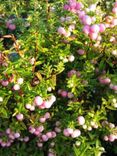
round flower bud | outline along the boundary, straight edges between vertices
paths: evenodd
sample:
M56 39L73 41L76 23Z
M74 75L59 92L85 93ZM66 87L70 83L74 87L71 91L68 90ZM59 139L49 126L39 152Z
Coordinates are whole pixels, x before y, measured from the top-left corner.
M3 102L3 97L0 97L0 102Z
M112 134L111 133L108 137L108 138L110 142L114 142L116 138L116 136Z
M34 111L35 110L35 106L31 105L30 110L30 111Z
M44 142L48 141L48 139L47 135L42 135L42 139Z
M83 116L79 116L77 119L79 125L84 125L85 123L85 118Z
M20 132L19 134L18 132L14 134L15 139L16 138L19 138L20 136Z
M83 28L83 32L87 35L88 35L90 31L90 27L87 25L86 24Z
M67 91L62 91L61 94L62 97L67 97L68 93L67 95Z
M91 25L92 21L91 17L87 15L84 15L82 19L83 24L86 25Z
M103 140L104 138L104 141L108 141L109 140L108 136L104 136Z
M39 148L43 147L43 143L38 142L37 145Z
M84 55L85 53L86 52L82 49L80 49L76 52L80 55Z
M1 84L3 84L1 85L5 87L8 86L9 82L6 80L2 80Z
M98 33L100 31L100 27L96 24L95 24L90 27L90 31L93 33Z
M26 109L30 109L31 108L31 104L27 104L25 105Z
M25 136L23 140L25 141L23 142L28 142L29 141L29 137L27 136L26 137Z
M65 31L64 27L59 27L58 30L57 30L60 35L66 35L66 29Z
M47 120L48 119L50 118L50 113L48 112L46 112L44 116Z
M29 132L33 134L34 133L36 129L34 127L30 126L29 128Z
M24 117L23 114L20 113L16 115L17 120L22 121Z
M43 100L40 96L36 96L34 100L35 105L38 106L42 105L43 101Z
M82 144L81 143L80 141L76 141L75 145L78 147Z
M17 91L20 90L20 85L19 84L15 84L13 87L13 90Z
M67 136L71 136L70 135L67 129L64 129L63 132L64 136L69 137Z
M16 29L16 25L14 24L9 24L8 28L12 31Z
M71 133L72 138L75 138L80 136L81 135L81 131L77 129L78 130L74 130L72 134Z
M45 123L46 119L47 118L42 117L38 120L42 123Z
M17 82L19 85L23 84L23 80L24 82L23 78L18 78Z
M83 124L85 125L82 125L83 129L87 129L87 125Z
M69 63L70 62L73 62L75 58L73 55L70 55L68 58Z

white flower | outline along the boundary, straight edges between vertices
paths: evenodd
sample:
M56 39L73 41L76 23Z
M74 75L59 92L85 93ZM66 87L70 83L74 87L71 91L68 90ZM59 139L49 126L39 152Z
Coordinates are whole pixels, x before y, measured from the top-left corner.
M0 97L0 102L3 102L3 97Z
M18 78L17 83L21 85L22 83L23 85L23 80L24 82L23 78Z

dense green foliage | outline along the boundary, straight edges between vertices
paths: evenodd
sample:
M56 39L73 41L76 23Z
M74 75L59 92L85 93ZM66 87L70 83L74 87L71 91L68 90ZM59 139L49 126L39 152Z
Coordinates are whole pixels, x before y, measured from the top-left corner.
M77 1L71 0L71 3L64 0L55 1L53 0L2 0L0 3L0 146L0 155L3 156L60 156L99 156L104 155L108 156L117 155L117 145L116 141L117 137L117 114L116 116L117 108L117 11L112 8L117 8L115 1L82 1L84 8L79 2L78 4L81 8L75 13L74 4L71 10L67 7ZM100 23L104 25L105 31L98 30ZM86 13L85 18L80 18L80 14L82 10ZM94 2L96 7L93 11L89 6ZM92 23L88 25L87 22L89 22L92 18ZM91 31L87 33L88 29Z

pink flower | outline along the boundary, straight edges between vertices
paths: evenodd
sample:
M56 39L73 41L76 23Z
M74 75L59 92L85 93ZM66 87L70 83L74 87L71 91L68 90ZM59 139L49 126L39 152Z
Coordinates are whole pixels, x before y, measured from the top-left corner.
M37 131L42 132L44 130L44 126L42 125L36 128L36 130L39 130Z
M54 131L52 131L52 138L55 138L56 136L56 132Z
M80 125L84 125L85 123L85 118L83 116L79 116L77 119L77 120L79 124Z
M1 84L3 84L1 85L5 87L8 86L9 82L6 80L2 80Z
M70 135L67 129L64 129L63 134L67 137L71 136Z
M117 19L113 19L112 21L112 25L115 26L117 25Z
M75 9L76 5L76 0L69 0L69 2L70 8L71 8Z
M75 130L74 130L71 136L73 137L71 138L75 138L80 136L81 135L81 131L77 129Z
M6 142L1 142L1 146L4 147L6 146Z
M79 18L81 19L85 16L85 12L83 11L79 11L78 14Z
M90 30L90 29L89 25L85 25L83 28L83 32L87 35L89 34Z
M71 32L75 29L75 25L73 24L71 25L70 25L68 29L69 29L70 33Z
M50 101L45 101L43 104L44 107L46 108L50 108L52 106L52 102Z
M34 133L36 129L34 127L30 126L29 128L29 132L33 134Z
M63 22L65 21L65 17L60 17L60 21Z
M44 116L47 120L48 119L50 118L50 113L48 112L46 112Z
M42 139L44 142L48 141L48 139L47 135L42 135Z
M89 10L91 11L95 11L96 10L96 6L97 5L93 4L89 6Z
M71 135L73 133L73 129L71 128L67 128L68 133Z
M76 74L76 70L72 69L74 70L69 71L67 74L68 77L70 77L75 74Z
M98 34L96 33L90 33L89 35L92 40L96 40L98 36Z
M46 119L47 118L42 117L38 120L42 123L45 123Z
M12 20L8 20L6 23L6 24L7 29L12 22Z
M46 135L48 138L52 138L52 132L47 132Z
M70 10L70 9L69 5L65 4L64 6L64 10Z
M6 145L7 147L11 146L11 142L7 142Z
M117 85L114 85L112 89L115 91L117 91Z
M107 78L100 77L99 80L100 83L103 84L109 84L111 82L110 78L107 77Z
M101 30L99 30L101 33L105 31L105 28L106 30L105 24L101 24L103 23L99 24L99 29Z
M34 133L37 137L38 136L40 135L40 132L36 129Z
M58 33L61 35L66 35L66 29L65 31L64 27L59 27L58 29Z
M30 110L30 111L34 111L35 110L35 106L31 105Z
M112 10L113 13L116 14L117 14L117 7L114 7Z
M92 21L91 17L87 15L84 15L82 19L83 24L86 25L91 25Z
M24 117L23 114L20 113L16 115L17 120L22 121Z
M85 53L86 52L82 49L80 49L76 52L80 55L84 55Z
M20 132L19 134L18 132L14 134L15 139L16 138L19 138L20 136Z
M55 154L50 152L49 151L48 156L55 156Z
M44 106L45 102L44 100L42 104L43 105L39 105L38 108L43 109L45 109L45 104Z
M53 104L56 100L56 97L53 95L51 95L49 101L51 101Z
M10 134L11 133L11 129L9 128L6 129L6 134Z
M104 136L103 140L104 138L104 141L108 141L109 140L108 136Z
M43 148L43 143L38 142L37 145L37 146L41 148L42 146Z
M14 30L16 29L16 25L14 24L9 24L8 28L13 31Z
M116 138L116 136L112 134L111 133L108 137L108 138L110 142L114 142Z
M26 109L30 109L31 108L31 104L27 104L25 105Z
M67 31L66 34L64 34L65 37L69 37L71 34L71 32L69 31Z
M114 4L114 7L117 7L117 0Z
M42 105L43 101L43 100L40 96L36 96L34 100L35 105L38 106Z
M62 91L61 94L62 97L67 97L67 91Z
M76 5L75 9L78 10L82 9L83 8L83 4L81 2L77 2Z
M12 133L8 135L9 138L13 140L15 139L15 135L14 137L13 133Z
M23 140L25 141L23 142L28 142L29 141L29 137L27 136L26 137L25 136Z
M94 33L98 33L100 31L100 27L96 24L95 24L90 27L90 31Z
M19 84L15 84L13 87L13 90L17 91L20 90L20 85Z

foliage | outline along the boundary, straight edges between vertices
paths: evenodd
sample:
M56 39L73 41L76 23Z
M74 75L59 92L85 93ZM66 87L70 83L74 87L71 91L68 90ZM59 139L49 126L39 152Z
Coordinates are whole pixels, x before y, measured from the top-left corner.
M92 5L90 1L81 1L82 3L71 0L67 1L63 0L58 1L48 0L43 1L35 0L7 0L9 1L2 0L0 7L0 94L0 155L16 155L20 156L27 155L37 156L38 155L59 156L68 155L85 156L88 154L91 156L100 156L104 153L111 155L117 154L116 142L117 136L116 118L117 104L117 37L117 2L108 3L104 1L99 1ZM73 7L77 4L77 7Z

